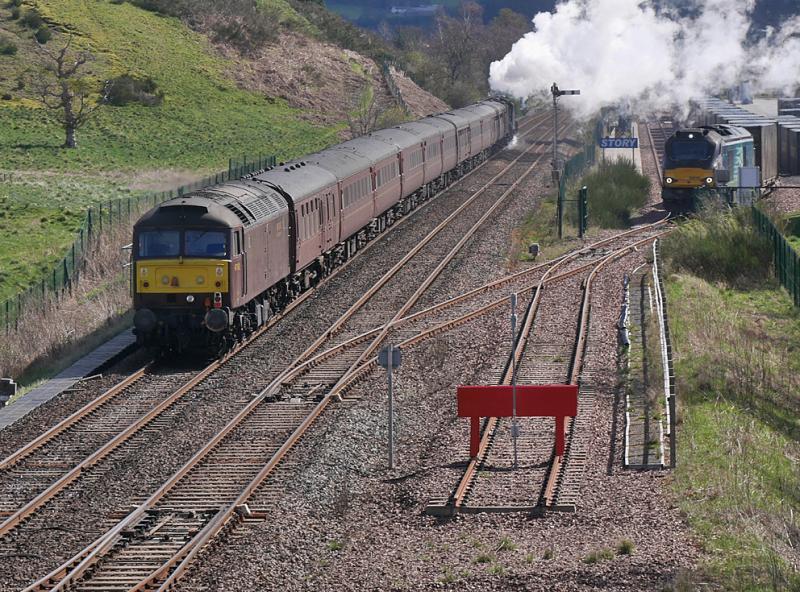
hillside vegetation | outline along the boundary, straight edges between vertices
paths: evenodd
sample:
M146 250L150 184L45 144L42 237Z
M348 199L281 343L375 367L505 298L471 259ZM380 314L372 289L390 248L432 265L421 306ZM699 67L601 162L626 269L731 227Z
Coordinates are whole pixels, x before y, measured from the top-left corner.
M4 0L0 7L0 154L0 302L33 282L61 258L88 205L144 191L169 189L227 167L228 158L271 153L284 160L320 149L343 138L348 113L364 87L372 87L384 110L394 106L376 64L358 53L325 42L326 34L317 25L325 21L317 14L314 24L286 0L266 0L225 2L198 0ZM35 78L44 60L41 50L58 51L70 39L74 51L87 51L93 58L87 69L88 85L99 90L110 79L126 91L121 100L102 106L77 134L78 149L63 149L64 129L52 112L36 101Z
M674 341L679 402L678 469L670 481L676 503L681 507L707 555L700 572L692 577L697 583L713 581L714 588L735 591L796 590L800 587L798 542L800 537L797 458L800 454L800 405L796 395L800 390L800 314L787 294L773 278L771 246L754 229L747 209L729 213L723 209L708 209L664 239L663 252L670 275L667 282L671 325Z

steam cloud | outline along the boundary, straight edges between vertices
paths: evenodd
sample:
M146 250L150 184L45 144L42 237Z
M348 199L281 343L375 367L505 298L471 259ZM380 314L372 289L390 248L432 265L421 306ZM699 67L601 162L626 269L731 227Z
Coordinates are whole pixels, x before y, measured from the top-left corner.
M747 40L755 0L688 0L695 16L682 18L675 10L657 8L652 0L568 0L557 5L553 13L538 13L533 20L534 30L515 43L508 55L490 66L490 84L493 89L521 98L547 94L554 80L563 89L578 88L582 94L563 101L563 106L581 115L590 115L604 106L630 102L638 111L687 104L690 99L716 93L748 80L755 91L792 91L800 79L800 16L795 16L779 29L768 29L757 43Z

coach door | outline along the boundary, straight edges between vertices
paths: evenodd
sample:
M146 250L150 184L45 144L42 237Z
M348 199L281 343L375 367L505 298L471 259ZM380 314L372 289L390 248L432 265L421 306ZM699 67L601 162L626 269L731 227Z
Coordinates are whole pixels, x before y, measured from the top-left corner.
M335 194L333 189L329 189L321 197L319 214L320 224L322 231L321 243L322 241L322 250L326 251L333 247L338 241L338 227L337 223L338 219L338 214Z

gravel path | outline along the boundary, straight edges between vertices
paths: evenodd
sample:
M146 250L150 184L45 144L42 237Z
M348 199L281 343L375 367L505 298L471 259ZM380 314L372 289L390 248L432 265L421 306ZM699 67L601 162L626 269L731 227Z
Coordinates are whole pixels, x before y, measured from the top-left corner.
M767 207L773 208L775 212L782 214L795 214L800 213L800 177L781 177L780 184L786 188L778 188L769 195L765 200Z

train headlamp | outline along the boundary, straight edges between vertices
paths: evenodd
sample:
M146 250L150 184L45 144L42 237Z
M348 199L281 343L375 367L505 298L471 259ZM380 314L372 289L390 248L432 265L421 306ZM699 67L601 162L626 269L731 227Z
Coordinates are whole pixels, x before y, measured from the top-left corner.
M204 276L197 276L196 278L196 282L198 285L202 285L205 283L205 279Z
M221 267L216 267L216 274L218 277L222 277L224 272L223 268Z
M170 282L170 278L168 276L164 275L161 279L161 283L166 286L167 284L168 286Z
M667 177L665 180L667 184L672 184L674 181L674 179L670 177Z
M195 301L195 297L192 295L187 295L186 298L187 303L191 304Z
M712 184L714 180L712 177L709 177L705 180L708 185Z
M146 267L141 267L140 269L140 273L142 276L146 276L148 273L148 268Z

